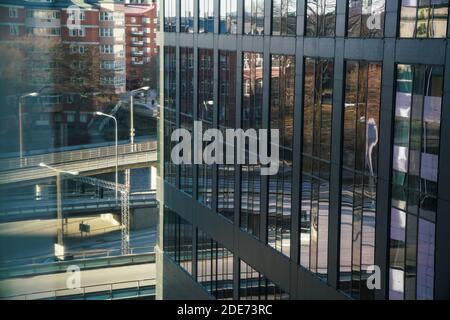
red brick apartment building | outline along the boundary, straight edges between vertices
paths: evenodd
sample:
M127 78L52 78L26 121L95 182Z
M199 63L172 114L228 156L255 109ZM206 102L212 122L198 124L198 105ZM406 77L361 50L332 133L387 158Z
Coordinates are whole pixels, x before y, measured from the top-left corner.
M11 63L21 63L20 68L22 76L12 75L15 81L22 78L22 82L2 89L12 105L17 105L17 93L40 91L40 97L26 99L27 108L23 111L26 124L53 131L51 146L61 146L81 142L88 142L87 138L79 135L87 134L86 128L95 110L102 110L107 103L112 103L120 98L120 95L141 85L150 85L153 73L146 69L150 68L156 54L155 38L156 24L156 9L152 1L125 1L102 0L93 1L69 0L51 0L46 2L31 0L5 0L0 5L0 45L7 49L12 56ZM72 128L76 134L58 134Z

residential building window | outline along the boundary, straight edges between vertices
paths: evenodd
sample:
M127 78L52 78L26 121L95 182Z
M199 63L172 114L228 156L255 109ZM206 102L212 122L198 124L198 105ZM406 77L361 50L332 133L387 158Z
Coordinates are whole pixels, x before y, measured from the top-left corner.
M237 56L236 52L230 51L219 51L219 103L218 107L219 119L219 128L225 137L226 129L231 129L236 127L236 80ZM235 165L218 165L218 183L217 206L217 211L229 221L234 223L234 217L235 175ZM226 159L226 147L224 153L224 159Z
M83 28L79 28L81 29L69 29L69 36L72 37L84 37L85 35L85 29Z
M360 61L347 61L346 66L342 164L341 204L340 217L340 260L339 289L355 299L374 299L374 291L368 289L367 284L368 277L372 274L367 273L367 269L375 264L375 236L377 192L378 150L380 119L382 68L381 63L376 63Z
M262 128L263 92L263 79L264 61L262 53L243 52L243 62L242 89L243 93L242 102L242 130L254 129L258 130ZM260 237L260 224L261 218L260 214L261 208L261 169L259 164L253 165L241 165L241 194L240 225L241 229L258 238ZM250 150L246 150L247 156Z
M225 247L206 234L206 233L198 229L197 240L197 282L207 289L208 292L218 300L229 300L233 298L233 253Z
M87 123L88 117L89 116L85 113L80 113L80 123Z
M239 275L240 273L239 286L239 300L258 300L262 301L289 300L289 294L284 291L280 287L260 273L253 268L242 260L240 260L240 268Z
M400 38L445 38L447 34L448 12L449 0L429 0L417 1L401 0L400 25Z
M249 35L264 35L264 4L265 0L244 0L244 34Z
M199 0L199 16L198 20L199 28L199 33L213 33L214 31L214 0Z
M219 32L222 34L237 34L237 6L238 0L220 0L220 13Z
M15 25L10 25L10 35L14 36L18 36L19 34L19 26Z
M193 236L194 236L192 224L182 218L173 211L165 207L164 210L164 251L167 256L187 272L192 275L193 247Z
M348 4L347 33L348 37L366 37L378 38L383 37L384 33L385 7L385 0L350 0Z
M164 32L176 32L176 20L177 22L176 15L176 1L178 0L167 0L165 1L164 2Z
M103 54L113 54L114 52L114 46L112 45L100 45L100 52Z
M336 21L336 0L307 0L306 32L306 36L311 37L335 37Z
M279 36L296 36L297 20L297 0L274 0L272 7L272 35Z
M18 18L18 8L12 7L10 7L8 11L9 11L9 18L14 18L14 19Z
M114 32L113 28L100 28L100 37L112 37L114 36Z
M172 163L171 154L172 149L175 145L175 143L171 141L172 132L176 129L176 106L177 102L176 93L176 47L164 47L164 102L164 176L166 181L172 185L176 185L176 166Z
M292 190L293 140L294 118L295 94L295 56L272 55L271 70L270 99L271 103L270 116L270 129L274 129L279 130L280 135L279 152L279 170L277 174L269 177L268 204L268 244L276 250L287 256L290 256L291 223L292 207Z
M328 272L328 228L330 184L331 131L332 119L334 72L334 63L331 59L305 58L304 85L303 130L302 170L301 185L300 246L300 265L322 279L326 281Z
M101 11L100 14L100 20L103 21L112 21L114 20L114 16L113 12L103 11Z
M188 130L192 135L193 131L193 125L194 117L193 119L194 105L194 53L193 48L180 48L180 124L181 128ZM182 164L179 166L180 170L180 190L192 196L193 192L193 164Z
M74 123L75 121L75 113L73 112L70 112L66 113L66 118L68 123Z
M441 117L443 90L444 68L440 66L398 64L397 69L397 88L395 111L395 125L393 155L392 200L391 205L389 292L389 299L422 300L434 299L435 245L439 159L441 138Z
M212 128L213 124L214 98L214 51L211 49L199 49L198 54L198 59L199 63L198 70L198 110L197 108L198 121L202 121L203 133ZM206 206L211 207L212 203L212 182L213 166L211 165L203 164L198 166L198 201ZM206 147L208 143L204 142L202 150Z

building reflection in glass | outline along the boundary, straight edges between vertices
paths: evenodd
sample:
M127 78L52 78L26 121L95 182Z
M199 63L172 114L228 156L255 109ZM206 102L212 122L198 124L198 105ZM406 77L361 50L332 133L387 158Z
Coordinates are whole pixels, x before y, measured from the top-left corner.
M263 54L259 53L243 52L243 70L242 93L243 97L242 104L242 130L254 129L258 130L262 128L263 88ZM241 197L240 220L240 228L254 236L259 238L260 234L261 175L259 165L241 165ZM246 145L247 157L248 159L248 145Z
M180 50L180 128L188 130L192 135L193 131L193 122L194 100L194 53L192 48L181 47ZM190 195L193 194L193 164L182 164L179 166L180 170L180 190ZM191 159L193 156L191 153Z
M197 282L204 286L210 294L219 300L229 300L233 298L233 253L229 250L202 231L198 229L197 240Z
M400 24L400 32L399 36L403 38L445 38L447 34L448 12L449 0L423 0L419 1L403 0L401 1Z
M270 100L271 104L270 115L270 128L280 130L280 163L279 172L275 175L269 177L268 203L268 244L286 256L290 256L291 227L292 189L293 135L295 98L295 56L272 55L271 64L271 93Z
M382 63L376 63L360 61L346 61L343 149L342 180L341 193L340 264L339 288L354 299L373 299L374 291L369 290L366 285L367 279L371 274L366 271L368 267L374 265L376 209L377 191L378 136L380 113L380 106L382 71Z
M383 37L384 33L385 7L385 0L349 0L348 6L347 33L348 37Z
M336 21L336 0L307 0L306 32L306 36L311 37L335 37Z
M437 66L399 64L397 68L397 92L395 112L395 129L393 157L393 180L392 193L390 267L389 278L390 282L389 299L433 299L434 295L435 237L435 230L437 206L437 189L440 143L440 134L443 88L443 67Z
M219 34L237 34L237 6L239 2L238 0L220 0L220 13Z
M203 133L209 129L213 128L214 100L214 51L211 49L199 49L198 54L199 63L198 72L198 95L197 118L198 121L202 121L203 129ZM198 193L197 198L199 202L209 207L212 205L212 189L213 165L202 164L197 166L198 170ZM204 142L202 150L204 150L208 143Z
M249 265L242 260L240 260L240 268L239 291L239 300L258 300L262 301L265 300L269 301L280 300L289 300L289 295L285 292L277 285L268 279L262 274L254 269Z
M305 58L304 90L303 129L302 174L300 232L300 265L326 280L328 271L328 224L330 187L331 126L332 122L334 61L325 59Z
M236 70L237 56L236 52L230 51L219 51L219 103L218 107L219 119L218 118L219 128L225 137L225 130L235 128L236 124ZM217 211L231 222L234 222L234 217L235 175L235 165L218 165L218 183L217 206ZM224 156L226 160L226 148L224 148Z

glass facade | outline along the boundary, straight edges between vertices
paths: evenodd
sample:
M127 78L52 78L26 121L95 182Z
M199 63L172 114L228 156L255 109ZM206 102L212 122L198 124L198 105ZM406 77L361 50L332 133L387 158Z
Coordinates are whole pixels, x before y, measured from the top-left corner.
M193 228L192 224L178 216L175 212L165 207L164 210L164 250L169 258L171 259L187 272L192 275L193 244Z
M244 34L249 35L264 35L264 19L265 15L264 8L264 4L265 0L244 0Z
M292 184L293 174L292 170L293 158L293 137L294 117L295 95L295 56L272 55L271 64L271 96L270 125L271 129L277 129L280 133L280 148L279 152L280 163L278 174L269 177L268 202L268 244L286 256L290 256L292 192Z
M368 267L375 265L375 235L377 188L378 152L380 117L382 67L381 63L377 63L358 61L346 61L344 116L343 147L340 224L340 265L339 286L342 291L356 299L374 299L374 291L367 288L367 278L372 274L367 272Z
M164 3L164 32L176 32L177 21L176 14L176 8L177 0L165 0Z
M164 47L164 149L166 153L163 170L166 181L192 196L186 210L196 210L195 228L201 227L195 252L205 243L207 247L222 248L240 265L234 269L234 297L251 300L314 297L316 292L308 292L313 285L332 287L336 292L322 291L326 296L363 300L386 299L430 299L445 296L441 279L448 277L437 273L442 266L439 257L446 259L441 228L438 221L448 204L446 192L437 188L446 188L448 171L441 168L448 159L444 139L448 137L448 127L440 124L446 118L444 77L447 60L445 39L430 39L447 37L448 1L399 1L397 6L383 0L349 0L344 3L329 0L303 1L305 7L299 8L299 1L201 0L194 19L198 19L199 30L198 40L189 45L190 34L167 35L166 43L181 48ZM170 162L170 134L178 125L193 132L193 120L202 121L202 131L217 127L226 138L226 130L240 128L247 133L244 144L246 164L188 165L173 166ZM254 149L249 132L259 133L259 129L278 129L280 133L279 170L276 175L264 177L260 160L249 163L260 150ZM218 285L224 278L217 274L217 249L208 249L207 259L199 255L193 262L200 272L193 276L214 296L229 298L233 296L232 281ZM374 291L366 286L373 274L372 267L379 266L388 285ZM221 238L229 249L224 248L209 236L226 232L234 239ZM218 41L207 43L214 31L215 19L219 19ZM273 271L269 259L273 259L277 267L292 271L286 275ZM244 244L261 251L249 258L247 248L240 250ZM295 281L306 275L313 280L304 287ZM286 285L288 279L292 291L284 292L275 283ZM252 261L258 271L244 261ZM234 150L235 161L241 150ZM227 280L233 279L231 268ZM208 144L204 141L202 152Z
M172 132L177 128L176 119L176 47L164 47L164 70L165 74L164 81L164 177L167 182L173 185L176 185L176 167L171 160L171 151L174 145L171 139Z
M226 129L234 128L236 123L236 80L237 56L236 52L230 51L219 51L219 91L218 120L219 128L225 137ZM218 183L217 206L217 211L231 222L234 222L235 194L235 165L218 165ZM224 152L225 158L227 152L225 147Z
M383 37L384 33L385 9L385 0L348 0L348 7L347 32L348 37Z
M229 300L233 298L233 253L229 250L210 237L204 232L198 229L197 240L197 282L207 289L208 292L217 299L222 300Z
M300 265L326 280L328 271L328 223L330 190L331 130L333 101L334 67L333 60L305 58L304 81L303 135L302 170L301 197L300 236Z
M254 269L249 265L242 260L240 260L240 268L239 291L239 300L251 300L258 301L266 300L270 301L277 300L289 300L289 295L278 286L274 283L268 279L262 274Z
M179 119L181 128L187 130L193 135L193 122L194 100L194 52L192 48L181 47L180 51L180 114ZM179 166L180 170L180 190L190 195L193 195L193 164L182 164ZM194 157L191 153L191 159Z
M180 32L191 33L193 33L194 25L194 0L180 0Z
M203 129L203 133L207 130L213 128L214 102L214 52L210 49L199 49L198 54L199 59L198 76L198 93L197 120L202 122ZM198 170L198 201L206 206L211 207L212 203L212 193L213 165L202 164L197 166ZM202 150L204 150L208 143L204 142Z
M199 4L198 31L200 33L213 33L214 31L214 0L199 0Z
M297 20L297 0L274 0L272 4L272 35L277 36L296 36Z
M239 0L220 0L220 13L219 32L222 34L237 34L237 8Z
M437 190L440 144L441 115L443 91L443 67L437 66L399 64L397 68L397 92L395 110L395 131L393 151L393 174L391 222L390 276L389 299L434 299L435 238L437 203Z
M242 130L252 129L257 130L262 128L263 90L263 71L264 61L263 54L259 53L243 52L243 67L242 90L243 94L242 107ZM243 230L257 237L260 237L261 185L261 174L259 164L241 165L241 197L240 220L240 225ZM248 144L246 143L247 158L249 158Z
M447 34L448 12L449 0L423 0L419 1L403 0L401 1L400 24L400 29L399 36L402 38L445 38Z
M311 37L335 37L336 21L336 0L307 0L306 2L307 6L306 11L307 14L306 19L306 36Z

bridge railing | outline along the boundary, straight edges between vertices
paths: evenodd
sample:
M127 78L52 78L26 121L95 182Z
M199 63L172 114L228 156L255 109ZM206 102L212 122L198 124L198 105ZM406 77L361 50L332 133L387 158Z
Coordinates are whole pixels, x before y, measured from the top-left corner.
M128 255L121 255L120 249L93 250L82 252L66 253L66 257L71 260L47 263L39 263L39 259L45 259L45 257L38 257L26 260L18 261L20 259L3 262L0 266L0 279L48 274L66 272L68 267L72 266L76 266L83 270L105 267L111 267L122 266L132 264L136 264L155 263L156 259L153 251L154 247L136 247L129 250L132 252Z
M40 163L45 163L49 165L63 163L82 161L93 159L109 157L115 157L115 146L108 146L106 147L99 147L91 149L78 150L32 156L23 158L22 160L18 158L0 159L0 171L6 171L29 167L34 167L39 166ZM119 155L123 155L133 153L138 153L148 151L156 151L157 147L157 141L147 141L145 142L136 143L133 147L131 144L123 145L119 145L118 150Z
M81 300L100 299L105 300L126 299L144 297L151 297L155 295L155 290L156 278L147 279L110 283L86 286L72 289L64 289L54 290L32 293L0 298L2 300Z
M43 202L35 201L37 202L26 203L22 202L20 203L12 202L9 204L3 202L0 206L0 217L3 217L19 215L45 213L56 213L56 201L49 201ZM71 212L79 210L96 210L114 208L118 207L115 198L97 199L90 199L82 198L80 199L76 199L64 200L62 208L64 212ZM151 193L144 195L134 195L130 196L130 203L132 207L136 207L156 204L156 191L152 191Z

